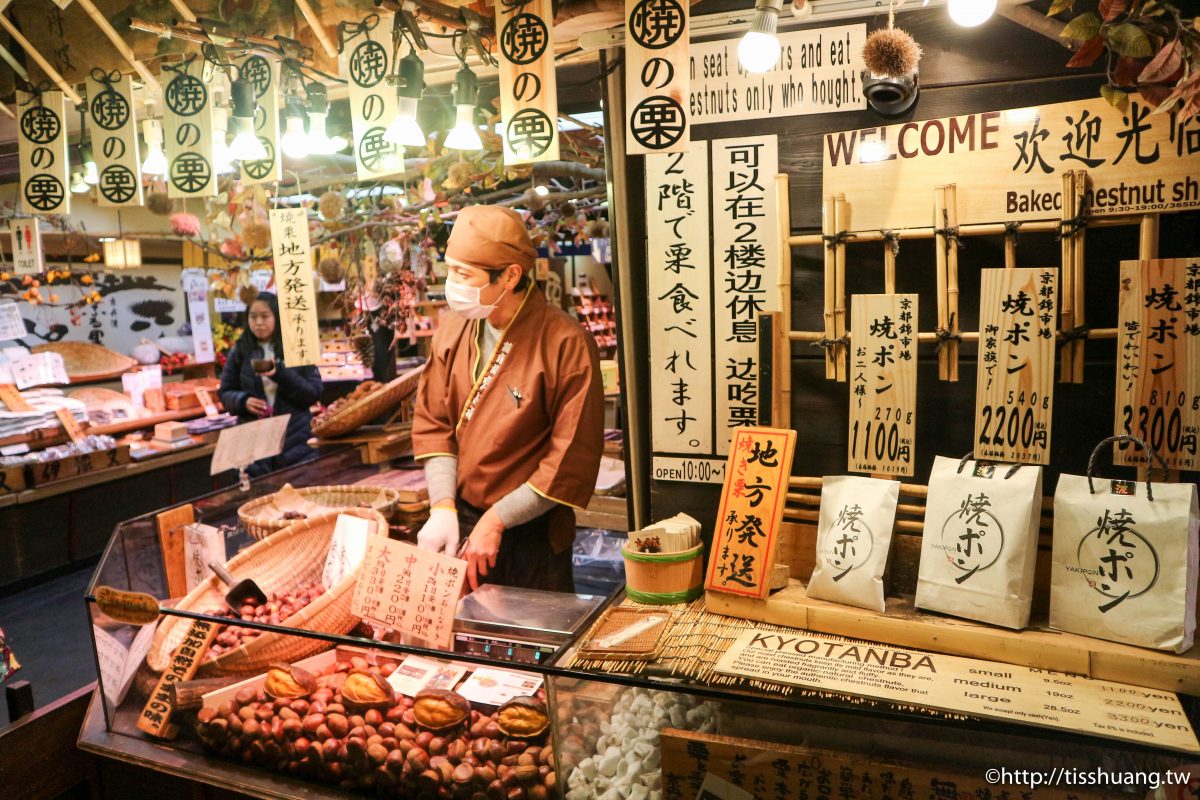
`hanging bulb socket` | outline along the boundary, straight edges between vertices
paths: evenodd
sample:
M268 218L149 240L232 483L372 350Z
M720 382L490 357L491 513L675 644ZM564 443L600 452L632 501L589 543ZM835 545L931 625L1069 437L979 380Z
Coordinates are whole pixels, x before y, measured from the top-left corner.
M455 106L469 105L473 107L478 103L478 79L470 68L464 65L456 74L454 93L455 93Z
M411 98L420 99L425 89L424 74L424 63L414 50L399 61L396 83L397 96Z
M254 119L257 107L254 85L248 80L240 77L232 81L231 88L231 100L233 117L243 119Z
M327 90L325 86L321 84L313 82L306 85L307 103L309 114L327 114L329 105Z

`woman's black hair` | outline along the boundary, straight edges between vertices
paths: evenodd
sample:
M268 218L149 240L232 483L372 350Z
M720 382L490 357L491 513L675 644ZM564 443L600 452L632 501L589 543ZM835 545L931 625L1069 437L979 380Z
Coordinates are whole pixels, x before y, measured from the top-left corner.
M275 324L271 339L276 359L282 358L283 352L280 312L277 296L270 292L260 292L247 308L247 326L240 340L246 341L246 346L252 351L260 347L257 339L249 328L249 311L254 303L262 302L268 306L275 319Z

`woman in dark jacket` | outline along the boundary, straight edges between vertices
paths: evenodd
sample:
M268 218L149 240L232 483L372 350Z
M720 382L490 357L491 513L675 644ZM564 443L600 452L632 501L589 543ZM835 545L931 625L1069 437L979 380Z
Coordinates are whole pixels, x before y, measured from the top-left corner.
M222 373L219 396L224 408L246 422L290 413L282 452L276 456L255 462L247 470L251 476L257 476L295 464L315 456L315 451L306 444L311 435L311 407L321 396L324 385L316 366L287 367L282 364L283 349L279 326L279 309L276 295L261 292L248 308L248 327L231 350ZM271 368L261 373L256 372L252 361L257 360L273 360Z

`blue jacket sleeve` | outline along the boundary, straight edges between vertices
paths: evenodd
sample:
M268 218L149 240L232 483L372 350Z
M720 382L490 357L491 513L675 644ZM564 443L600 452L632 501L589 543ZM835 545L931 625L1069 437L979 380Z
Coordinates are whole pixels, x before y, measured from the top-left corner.
M223 407L227 412L237 415L246 414L246 400L250 397L250 393L242 389L240 377L244 359L243 347L235 346L229 350L226 362L221 374L220 384L218 388L218 395Z

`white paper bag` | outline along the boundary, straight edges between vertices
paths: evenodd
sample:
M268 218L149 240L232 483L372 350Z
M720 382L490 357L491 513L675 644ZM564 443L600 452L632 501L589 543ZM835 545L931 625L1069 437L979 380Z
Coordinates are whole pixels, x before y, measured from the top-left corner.
M1200 518L1196 485L1108 480L1062 474L1055 492L1050 622L1053 628L1098 638L1182 653L1192 647L1195 628Z
M822 485L815 566L806 591L810 597L883 612L885 608L883 575L887 562L898 499L899 482L854 476L825 476Z
M929 479L915 607L1020 630L1028 624L1032 599L1042 499L1042 470L1040 466L1002 464L937 456Z

